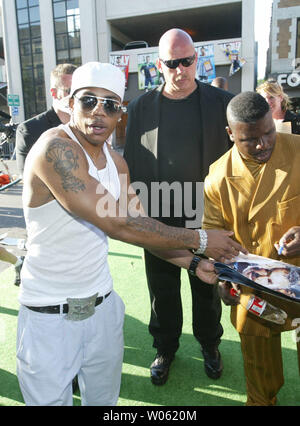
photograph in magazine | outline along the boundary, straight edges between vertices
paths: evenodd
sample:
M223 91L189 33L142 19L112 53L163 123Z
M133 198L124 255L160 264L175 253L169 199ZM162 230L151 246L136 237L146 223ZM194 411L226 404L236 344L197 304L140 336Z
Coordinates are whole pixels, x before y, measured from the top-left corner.
M128 55L116 55L110 54L110 63L115 66L116 66L121 69L125 76L125 89L129 88L128 87L128 78L129 66L129 62L130 56Z
M156 87L162 83L163 79L156 65L156 61L158 58L158 52L154 52L156 53L140 54L138 56L138 78L139 90L150 90Z
M214 45L203 45L198 48L198 58L196 72L196 76L201 82L210 83L213 81L216 76L215 64L214 55Z
M287 263L251 254L245 255L241 253L229 262L225 264L218 262L215 263L215 267L219 275L219 279L233 282L244 285L263 292L274 295L278 297L298 302L300 302L300 267L295 266Z
M231 64L230 70L229 72L229 76L231 76L240 70L246 62L244 58L240 57L241 42L240 41L236 41L234 42L223 43L219 44L219 45L221 49L224 53L226 57L230 60Z

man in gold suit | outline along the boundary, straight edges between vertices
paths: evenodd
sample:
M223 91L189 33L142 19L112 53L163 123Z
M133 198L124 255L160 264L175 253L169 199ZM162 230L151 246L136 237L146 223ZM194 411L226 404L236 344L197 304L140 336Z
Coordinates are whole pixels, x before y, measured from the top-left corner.
M227 131L235 146L211 165L208 175L205 180L205 207L203 225L204 229L217 228L234 231L235 237L250 253L287 262L300 267L300 137L295 135L281 134L276 132L270 109L263 97L253 92L244 92L233 98L227 108L228 126ZM248 312L245 307L252 291L241 285L239 297L230 296L230 283L220 283L220 293L225 303L233 305L231 309L231 321L240 335L247 389L247 405L275 405L277 394L284 382L282 362L280 333L294 328L299 321L293 321L300 317L300 309L299 304L268 295L263 296L265 300L286 311L288 317L284 325L278 325L261 319ZM298 343L298 361L300 369L300 344ZM281 255L278 254L279 244L284 247Z

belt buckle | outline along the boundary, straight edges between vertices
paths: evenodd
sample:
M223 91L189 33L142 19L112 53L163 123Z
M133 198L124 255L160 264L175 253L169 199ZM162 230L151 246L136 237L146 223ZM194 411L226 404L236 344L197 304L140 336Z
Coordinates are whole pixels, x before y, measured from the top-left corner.
M67 298L67 300L69 308L66 318L67 320L76 321L81 321L88 318L94 314L95 310L95 305L98 294L98 293L86 298Z

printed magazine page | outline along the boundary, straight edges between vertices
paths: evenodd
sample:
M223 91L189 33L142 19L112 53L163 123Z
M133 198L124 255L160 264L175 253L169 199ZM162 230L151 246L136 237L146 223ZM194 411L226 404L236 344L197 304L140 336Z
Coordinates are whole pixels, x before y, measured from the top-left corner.
M215 268L219 276L219 279L233 282L285 299L296 302L300 302L300 267L279 261L251 254L245 255L241 253L227 264L215 262Z

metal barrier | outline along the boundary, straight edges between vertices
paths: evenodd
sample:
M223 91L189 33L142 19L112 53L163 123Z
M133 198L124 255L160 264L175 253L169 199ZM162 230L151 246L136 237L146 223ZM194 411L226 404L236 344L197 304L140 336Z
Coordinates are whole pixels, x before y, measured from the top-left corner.
M0 140L0 173L7 174L10 179L10 183L5 185L0 186L0 191L4 190L19 182L21 178L13 180L12 175L9 170L9 168L5 161L13 158L15 154L15 135L17 124L11 123L13 124L8 124L4 125L4 124L0 122L0 135L1 133Z
M0 141L1 147L1 154L2 158L7 159L12 159L13 155L14 157L15 144L15 140L6 140L2 145Z

